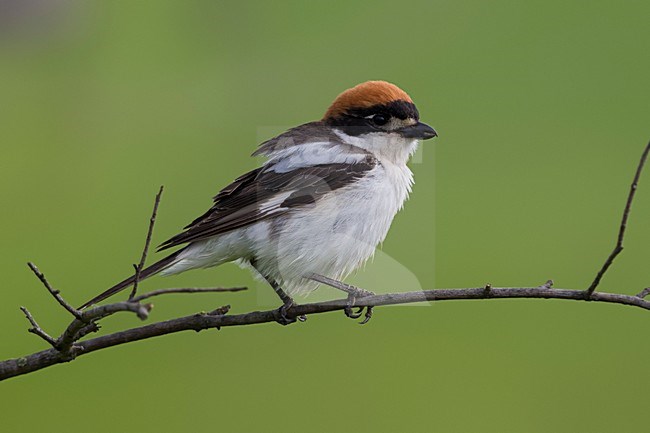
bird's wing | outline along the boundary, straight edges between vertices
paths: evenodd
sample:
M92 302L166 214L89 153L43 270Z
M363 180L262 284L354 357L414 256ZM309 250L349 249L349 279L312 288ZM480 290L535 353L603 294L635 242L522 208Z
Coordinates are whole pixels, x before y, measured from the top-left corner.
M252 224L270 217L279 215L304 206L312 204L330 192L354 183L363 177L379 163L375 158L369 155L354 163L331 163L299 167L289 171L275 170L273 165L262 167L244 174L218 193L214 198L214 205L203 215L185 227L185 231L164 242L158 249L162 250L190 242L201 240Z

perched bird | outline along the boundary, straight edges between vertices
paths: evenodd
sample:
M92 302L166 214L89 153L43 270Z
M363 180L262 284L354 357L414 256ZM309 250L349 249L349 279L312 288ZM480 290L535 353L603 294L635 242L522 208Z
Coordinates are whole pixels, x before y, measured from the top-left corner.
M310 293L320 284L310 277L317 274L338 281L363 264L385 238L395 215L401 209L411 190L413 177L407 163L420 141L438 136L433 128L419 121L419 112L408 94L393 84L383 81L368 81L345 91L336 98L321 120L303 124L262 143L253 154L267 156L267 161L262 166L242 175L218 193L211 208L186 227L184 231L163 243L158 250L186 246L141 271L140 280L156 274L169 275L192 269L216 266L231 261L250 267L272 286L283 302L279 315L281 324L292 322L286 314L293 302L291 295ZM81 308L95 304L133 284L136 276L131 276L86 303Z

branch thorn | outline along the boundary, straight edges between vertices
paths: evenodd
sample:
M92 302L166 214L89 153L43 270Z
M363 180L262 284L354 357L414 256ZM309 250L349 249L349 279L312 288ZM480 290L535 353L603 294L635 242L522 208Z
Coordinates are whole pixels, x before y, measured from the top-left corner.
M545 289L551 289L553 286L554 282L551 278L544 283L544 284L539 287Z
M483 296L486 298L490 296L492 288L492 284L488 283L484 286L483 291Z

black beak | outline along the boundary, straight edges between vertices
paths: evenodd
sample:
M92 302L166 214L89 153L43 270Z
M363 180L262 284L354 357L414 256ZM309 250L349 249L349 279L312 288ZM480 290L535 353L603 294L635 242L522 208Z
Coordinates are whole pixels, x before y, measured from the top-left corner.
M413 125L399 129L400 130L396 131L404 137L409 138L413 138L425 140L437 137L437 132L430 126L421 122L419 122Z

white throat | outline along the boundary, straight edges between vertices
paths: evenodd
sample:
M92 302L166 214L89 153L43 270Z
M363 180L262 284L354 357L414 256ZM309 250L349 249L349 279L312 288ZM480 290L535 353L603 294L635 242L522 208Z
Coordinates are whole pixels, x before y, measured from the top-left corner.
M418 140L403 137L395 133L382 133L380 132L365 134L358 136L351 136L335 128L334 132L346 143L363 149L370 152L381 161L388 162L398 165L405 165L416 150L418 145Z

